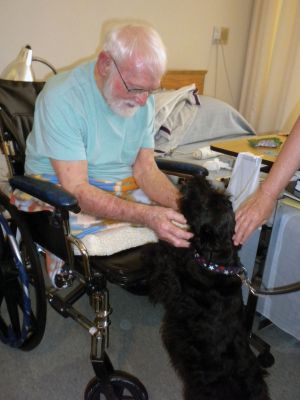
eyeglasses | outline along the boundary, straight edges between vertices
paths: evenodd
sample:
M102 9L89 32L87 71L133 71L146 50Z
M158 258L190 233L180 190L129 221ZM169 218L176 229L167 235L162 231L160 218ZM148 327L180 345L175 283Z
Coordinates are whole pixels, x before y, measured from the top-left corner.
M153 93L159 89L157 89L153 90L140 88L129 88L126 83L118 67L116 62L115 61L112 56L110 56L111 60L112 60L119 75L128 93L137 94L148 93L149 95Z

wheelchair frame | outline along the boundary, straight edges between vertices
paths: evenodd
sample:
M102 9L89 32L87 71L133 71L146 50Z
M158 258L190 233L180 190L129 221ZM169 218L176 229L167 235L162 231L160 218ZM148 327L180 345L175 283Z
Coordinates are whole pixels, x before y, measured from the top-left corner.
M87 249L82 242L71 234L69 223L69 212L80 212L77 201L72 195L56 185L26 176L22 176L24 159L25 139L31 127L35 98L43 85L39 83L0 81L0 86L16 88L15 96L24 89L26 110L19 110L15 113L0 102L0 145L6 159L11 176L9 183L13 189L19 189L53 206L55 210L31 213L20 211L15 206L10 204L9 197L0 189L0 263L0 331L8 338L12 330L16 339L9 344L24 350L30 350L37 346L42 339L45 330L47 301L61 315L65 318L71 317L91 334L91 349L90 356L95 376L87 385L84 396L85 400L99 399L102 393L107 400L119 400L123 399L148 400L146 388L137 378L123 371L116 371L113 366L106 351L109 343L109 330L111 309L107 287L107 281L119 285L136 294L147 294L146 272L142 267L140 258L141 248L130 249L109 257L89 257ZM45 250L50 251L64 260L64 273L60 275L58 284L64 288L45 287L42 271L41 256ZM207 170L201 166L162 159L157 161L160 168L170 174L187 178L197 174L208 175ZM75 308L75 303L86 293L89 297L95 316L93 322ZM5 322L1 308L7 300L6 286L9 281L15 288L15 298L11 297L6 315L11 324ZM29 312L21 299L26 291L28 299L33 294ZM25 334L20 327L23 312L23 324L28 325L28 314L32 322ZM21 278L19 277L27 274L29 284L24 286ZM79 250L80 256L75 256L73 250L74 245ZM33 93L27 97L26 90ZM21 125L18 119L21 114ZM15 260L19 260L17 267Z

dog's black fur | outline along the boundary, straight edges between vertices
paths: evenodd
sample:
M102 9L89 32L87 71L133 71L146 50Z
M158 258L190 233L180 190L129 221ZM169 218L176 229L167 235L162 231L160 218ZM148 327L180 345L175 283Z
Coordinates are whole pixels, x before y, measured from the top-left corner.
M162 338L173 365L184 383L184 400L269 400L267 385L263 378L264 373L249 346L249 338L244 325L244 309L241 290L241 279L235 275L228 276L206 270L195 260L195 250L206 260L224 266L239 266L238 248L233 245L232 238L234 232L235 220L230 199L226 194L215 189L203 177L197 177L188 182L182 189L180 208L186 219L194 235L190 249L176 248L162 241L148 247L145 259L149 274L150 299L155 303L162 303L166 309L161 328Z

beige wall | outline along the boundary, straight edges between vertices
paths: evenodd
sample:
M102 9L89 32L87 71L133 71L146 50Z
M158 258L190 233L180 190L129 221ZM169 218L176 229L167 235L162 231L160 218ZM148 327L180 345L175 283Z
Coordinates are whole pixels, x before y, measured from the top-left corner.
M35 55L47 59L59 69L75 64L84 59L94 57L100 45L103 29L114 21L134 20L147 22L153 25L160 33L168 49L169 61L169 68L196 69L209 69L204 94L215 95L216 46L212 46L212 33L214 25L229 27L229 43L223 47L233 96L230 95L226 78L221 49L219 49L219 71L217 81L217 96L236 106L239 100L253 0L87 0L0 0L0 73L18 53L22 46L30 44ZM35 63L35 69L40 78L49 71L40 64Z

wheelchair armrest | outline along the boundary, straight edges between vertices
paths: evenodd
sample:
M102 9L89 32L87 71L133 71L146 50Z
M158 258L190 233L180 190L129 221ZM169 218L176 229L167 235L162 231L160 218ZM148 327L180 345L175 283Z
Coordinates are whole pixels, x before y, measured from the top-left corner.
M11 178L10 177L9 182L13 189L19 189L24 192L31 195L40 200L59 209L62 209L76 213L80 212L80 208L78 204L77 200L73 195L62 188L51 182L45 181L28 176L15 176Z
M183 161L169 160L170 159L161 158L157 157L155 160L159 169L160 169L166 173L171 175L180 176L182 175L187 176L197 176L195 175L207 176L208 174L208 170L202 166L195 164Z
M9 182L13 189L18 189L56 208L77 213L81 211L77 200L73 195L62 188L51 182L42 180L28 176L15 176L9 179ZM192 163L156 158L156 163L160 169L169 174L179 176L194 176L198 175L207 176L208 172L206 168Z

